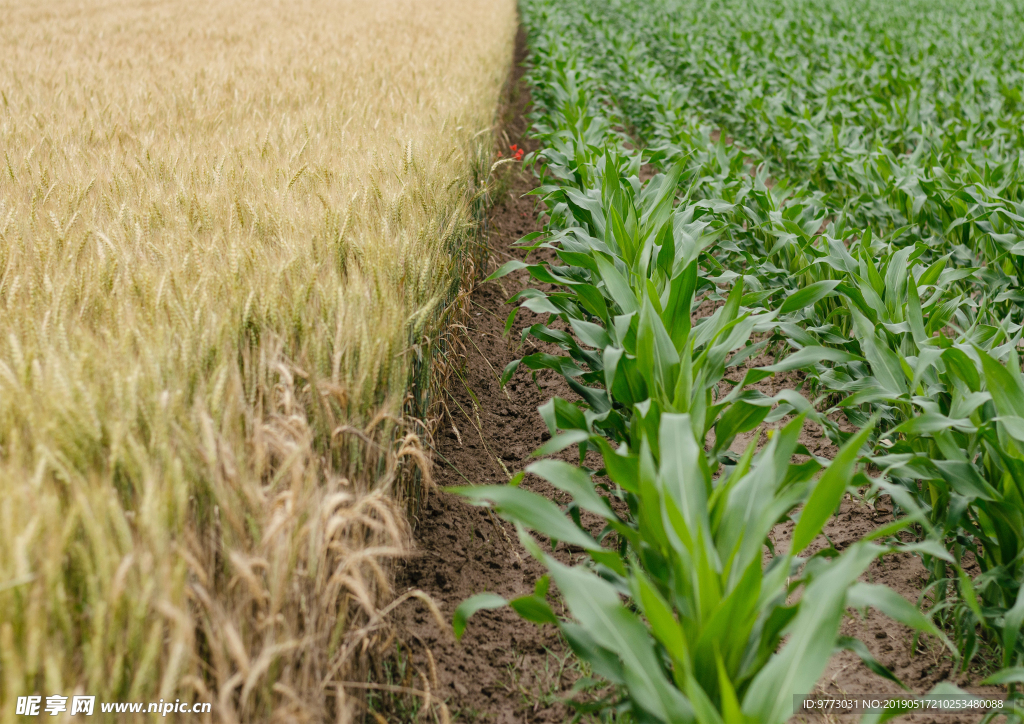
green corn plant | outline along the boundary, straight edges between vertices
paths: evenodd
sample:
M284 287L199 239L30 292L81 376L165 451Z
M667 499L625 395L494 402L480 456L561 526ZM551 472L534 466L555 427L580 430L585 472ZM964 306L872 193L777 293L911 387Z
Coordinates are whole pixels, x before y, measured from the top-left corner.
M536 281L558 285L554 292L526 289L509 300L535 313L549 315L548 323L531 325L523 334L559 346L566 354L535 353L510 363L501 377L504 384L521 365L533 370L552 369L563 375L586 404L583 411L559 399L545 408L551 429L599 430L615 441L638 440L641 427L655 425L661 412L688 413L705 436L715 427L717 439L708 454L712 470L733 460L727 450L736 435L753 429L768 417L773 404L762 395L744 390L745 384L767 376L771 370L751 372L727 394L718 394L726 370L757 354L768 342L751 343L751 335L773 328L776 312L752 312L741 303L758 301L758 294L744 295L744 278L726 274L711 276L700 266L719 234L715 207L702 201L677 200L676 193L684 172L682 163L642 185L636 175L641 155L622 149L621 140L603 124L586 120L595 110L585 91L587 82L567 62L546 72L547 92L558 104L538 133L553 144L540 153L547 161L544 171L562 182L542 185L539 190L551 212L547 236L532 246L553 249L562 264L510 262L491 275L491 280L525 267ZM734 284L720 308L694 325L690 319L700 298L720 298L718 283ZM775 419L805 402L794 394L772 413ZM781 309L788 314L814 298L791 297ZM573 333L552 327L557 319ZM633 414L643 404L643 415Z
M920 244L900 247L894 242L872 244L868 235L848 251L843 244L828 238L829 254L820 254L815 262L833 278L816 282L791 294L786 301L808 299L813 303L799 303L797 312L782 316L777 327L783 339L796 348L823 345L850 353L848 359L828 368L815 364L804 368L809 389L841 398L838 407L854 425L863 425L871 414L879 414L883 432L913 415L912 397L938 393L937 383L929 371L937 353L955 337L960 341L991 347L1009 341L1000 330L1020 328L1009 319L998 320L987 298L975 299L963 289L962 281L978 270L971 268L949 267L947 255L927 264L928 248Z
M743 182L743 162L764 163L758 175L771 175L774 190L785 189L818 218L841 213L851 228L872 230L878 238L903 228L906 243L927 243L938 256L951 252L968 265L979 267L975 285L1012 302L1019 294L1019 264L1024 175L1021 171L1022 126L1019 86L1022 53L1012 39L1021 17L1002 2L986 2L969 15L956 3L913 3L898 10L875 1L845 8L798 0L753 8L743 2L722 2L710 13L689 0L570 2L553 9L543 0L534 1L539 22L570 38L608 99L622 110L619 123L653 146L675 145L677 152L701 159L700 184L732 203L753 185ZM949 34L946 22L971 38L972 58L950 75L949 59L963 52L963 44ZM755 214L801 215L789 198L784 205L747 204ZM761 233L740 216L730 221L737 238ZM919 55L904 55L900 47L919 47L921 32L932 45ZM712 128L720 138L736 135L736 145L710 142ZM895 11L901 18L880 32L877 23L891 21ZM726 159L731 172L715 178ZM676 157L674 153L653 153L651 159ZM830 59L807 65L806 58Z
M934 614L951 624L964 661L970 661L985 638L999 652L1002 667L1020 666L1024 660L1024 641L1020 635L1024 614L1024 428L1024 390L1014 349L1009 347L1005 365L979 347L958 343L938 351L929 372L946 390L932 398L917 396L913 402L916 413L881 439L880 452L871 459L887 476L913 493L934 529L933 535L946 544L949 554L925 555ZM968 552L981 571L972 578L965 571Z
M553 249L561 263L527 265L533 278L558 287L550 294L529 289L513 301L550 318L525 332L563 352L529 355L509 368L553 369L566 376L582 403L554 399L541 409L552 435L579 444L581 457L609 440L627 452L645 441L656 466L662 462L661 424L672 415L686 414L711 473L730 480L743 461L729 450L737 432L802 410L842 446L866 430L873 461L886 473L872 488L890 494L926 538L915 545L932 574L926 597L952 629L966 666L984 638L1001 650L1005 684L1019 661L1017 603L1020 596L1016 446L1001 443L1009 434L991 393L981 354L1012 376L1020 328L1024 206L1021 167L1020 100L999 77L1019 78L1019 49L1005 42L1020 15L991 24L1004 7L994 0L969 19L951 2L932 9L978 42L968 79L956 68L948 85L937 91L934 58L961 52L942 25L933 25L917 3L899 11L899 30L877 25L895 17L877 1L846 9L797 0L761 7L725 1L709 13L688 0L562 2L530 0L523 7L533 46L542 195L549 213L548 235L536 245ZM746 389L747 384L781 370L801 370L824 415L794 394L770 399ZM767 346L792 352L774 365L751 371L725 395L720 389L725 365L740 363ZM616 488L632 520L644 514L640 498L627 487ZM689 315L703 299L722 304L714 314L692 323ZM642 184L640 169L645 160L666 172ZM912 54L917 32L934 39L934 47ZM843 433L833 413L843 413L861 431ZM964 565L977 558L982 574L969 579ZM643 153L623 149L638 140L654 145ZM801 63L804 58L828 58L824 65Z
M548 459L527 468L572 496L565 513L551 501L513 485L456 490L518 524L523 544L548 567L571 617L559 618L548 601L548 579L541 579L534 593L507 603L528 620L558 625L577 654L623 694L618 706L640 721L782 722L792 714L794 698L812 688L837 645L853 649L878 673L894 678L858 642L837 637L845 607L871 605L945 641L925 615L885 588L855 583L869 563L888 549L870 541L888 538L918 518L911 516L879 531L843 555L829 546L803 557L850 485L870 482L855 470L859 451L873 433L871 424L850 439L831 463L813 458L797 439L807 419L821 420L804 398L791 391L772 399L745 389L747 383L816 360L850 361L846 351L814 345L773 366L752 370L727 394L718 394L726 366L739 364L768 342L750 343L750 335L775 328L779 314L791 315L829 296L818 287L789 295L777 311L754 312L743 305L767 298L757 290L745 296L745 279L707 257L733 204L677 198L680 183L693 177L682 161L643 184L637 176L642 156L627 150L591 91L590 79L569 59L554 53L542 70L548 106L536 126L545 146L541 193L549 210L548 235L533 245L552 249L561 264L508 262L492 278L525 268L537 282L555 285L555 291L525 290L510 301L550 318L523 333L560 348L565 354L535 353L511 364L502 375L505 382L520 366L558 371L581 398L578 404L555 398L540 409L553 437L538 455L579 445L581 467ZM738 434L798 412L759 452L756 439L736 458L727 451ZM569 567L544 551L528 531L585 552L588 563ZM473 612L507 602L485 593L460 605L453 625L460 636ZM788 549L775 551L769 532L801 510ZM693 323L698 291L722 302L714 313ZM599 452L604 466L597 472L581 466L589 449ZM583 526L583 513L599 516L605 527L597 534ZM762 561L766 545L773 552L767 567ZM808 455L808 462L793 463L794 454ZM718 284L733 287L722 299Z
M716 424L725 408L736 401L752 416L756 407L765 413L719 438L713 453L725 448L735 435L752 429L764 419L770 408L751 399L742 400L742 384L727 395L717 396L718 386L728 366L735 366L765 346L748 343L752 332L770 327L774 314L753 314L741 309L742 281L734 286L723 307L691 327L691 314L699 278L690 229L703 224L689 224L685 219L674 228L682 230L675 255L665 254L662 245L653 274L642 276L626 267L618 256L600 250L609 246L580 232L563 237L557 251L562 259L578 262L574 269L537 264L527 267L536 278L565 285L565 291L546 293L530 289L513 298L533 311L543 311L568 323L574 334L554 329L548 324L532 325L524 333L559 346L568 353L564 356L536 352L510 364L502 378L506 381L521 364L533 370L548 368L561 372L588 406L577 424L560 420L559 428L598 429L617 441L636 439L643 419L656 419L660 411L692 414L695 424L706 434ZM549 415L563 414L568 404L556 400ZM648 404L641 418L634 415L635 405ZM674 214L682 217L693 209ZM520 266L516 262L501 271Z
M891 536L910 522L908 518L877 531L842 554L829 546L811 553L811 546L849 485L864 478L855 471L858 451L869 435L870 427L848 442L818 479L819 462L792 463L804 418L802 414L774 434L759 453L753 441L733 468L716 481L703 453L699 429L689 414L662 413L656 442L643 431L637 448L614 447L602 436L590 436L589 442L601 451L609 484L596 484L588 471L557 460L541 460L527 469L572 496L572 518L548 499L513 485L458 488L455 492L478 504L492 504L499 515L517 524L523 544L546 566L570 615L559 617L550 603L547 577L539 582L535 593L509 602L493 594L480 594L461 604L452 623L460 636L470 615L479 610L508 604L527 620L557 625L574 651L599 676L616 685L624 696L618 706L639 721L780 724L792 716L794 698L812 689L836 647L855 650L873 670L896 681L858 641L837 636L847 606L872 606L912 627L945 641L944 635L908 602L884 587L856 582L871 561L889 549L870 541ZM773 526L789 518L803 504L792 538L785 550L774 549L766 566L761 560ZM553 551L560 542L585 552L588 563L565 566L527 531L547 538ZM580 510L600 518L605 527L597 536L580 524ZM632 496L631 515L620 515L612 501L624 490ZM542 453L581 440L568 432L552 441Z
M1020 325L994 317L984 298L974 310L971 298L953 292L956 281L972 269L945 269L945 258L925 267L910 246L882 255L879 271L869 256L844 261L850 281L837 289L845 292L842 309L851 319L851 340L842 345L854 359L823 369L807 368L816 388L842 397L832 411L843 411L851 422L863 425L872 414L881 420L874 463L894 482L906 488L927 519L926 533L943 547L921 550L931 578L928 586L933 612L951 624L965 667L979 649L978 631L1002 652L1002 666L1018 665L1024 650L1019 634L1024 608L1024 510L1021 506L1024 474L1016 441L1006 429L1020 413L1011 406L1019 390L1015 351L1021 337ZM813 333L799 327L787 330L792 338L812 344L818 341L821 325ZM963 570L967 551L982 571L972 581Z

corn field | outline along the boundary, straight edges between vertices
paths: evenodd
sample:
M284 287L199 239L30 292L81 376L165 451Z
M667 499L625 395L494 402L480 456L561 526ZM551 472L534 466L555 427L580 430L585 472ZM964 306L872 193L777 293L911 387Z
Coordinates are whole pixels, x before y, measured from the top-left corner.
M546 320L522 332L534 351L509 364L502 378L553 371L565 379L574 399L553 398L539 410L552 437L535 456L579 448L578 465L545 458L525 468L572 500L566 507L520 487L522 472L507 486L468 486L459 494L516 524L522 545L549 570L532 594L508 600L487 592L469 599L454 614L457 635L476 611L508 605L529 622L556 625L574 653L614 692L596 710L603 721L781 724L794 716L794 699L809 694L836 650L853 650L870 670L908 689L857 640L839 635L846 610L872 608L938 643L959 673L983 660L985 685L1006 686L1003 704L971 720L1022 720L1018 685L1024 681L1024 383L1020 368L1024 226L1023 7L1017 2L840 3L827 0L594 2L526 0L521 7L530 36L533 155L546 229L521 240L522 254L491 275L494 280L525 268L534 284L508 301ZM891 502L898 516L840 551L819 534L845 497ZM873 560L908 551L920 559L928 575L917 606L863 575ZM834 457L817 456L799 441L809 427L834 443ZM797 373L800 385L767 396L756 384L783 373ZM887 722L908 710L894 705L865 712L863 722ZM970 701L974 696L946 680L929 695ZM585 553L573 566L553 554L558 541ZM793 535L779 545L771 531L788 521ZM596 530L581 523L583 513L602 521ZM769 352L774 364L749 364Z

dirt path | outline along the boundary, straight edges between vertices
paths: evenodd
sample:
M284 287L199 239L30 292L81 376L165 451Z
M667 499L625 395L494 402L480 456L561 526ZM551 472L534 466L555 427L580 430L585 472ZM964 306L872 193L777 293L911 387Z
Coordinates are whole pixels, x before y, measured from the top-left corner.
M548 437L537 408L553 395L569 396L572 392L559 377L546 376L535 385L527 372L519 372L503 392L498 377L507 363L523 355L515 347L522 329L540 319L522 312L509 338L503 336L505 320L510 310L503 302L525 286L528 276L521 272L478 287L472 294L463 375L445 401L451 415L435 439L435 478L439 486L503 483L528 464L530 453ZM430 648L439 687L455 719L467 722L558 722L566 720L569 708L553 700L566 694L576 676L572 667L561 671L561 662L570 661L553 627L542 629L523 621L507 609L480 612L472 619L460 644L455 642L449 630L441 632L425 606L409 606L402 614L403 638L412 645L414 663L425 672L432 668L423 647ZM529 593L544 570L520 545L512 526L448 493L440 492L431 497L415 522L418 554L400 570L396 589L418 588L431 595L448 622L458 604L475 593L491 591L509 598ZM490 219L489 243L499 264L507 260L511 245L530 232L540 230L533 197L522 197L533 188L533 178L516 170L504 200L496 205ZM525 56L525 39L520 32L505 131L509 143L530 150L536 145L523 137L529 95L520 64ZM554 489L536 478L523 482L525 487L553 498Z
M446 701L455 721L505 724L567 721L573 713L560 699L567 696L581 671L551 626L541 628L520 619L507 609L480 612L472 619L460 644L455 642L448 626L441 630L425 605L411 604L398 612L400 636L412 661L437 696ZM536 408L554 395L574 398L567 385L555 374L540 374L535 385L527 371L519 371L504 391L497 382L506 363L525 354L516 348L522 329L539 320L524 309L507 339L502 332L510 308L503 303L528 282L521 272L478 287L472 294L464 370L445 401L451 415L435 439L435 477L439 486L503 483L528 464L530 455L548 436ZM518 543L512 526L448 493L433 494L416 519L417 555L399 569L397 591L420 589L433 597L447 622L460 602L477 592L494 592L507 598L529 593L544 570ZM877 659L920 694L951 675L951 660L934 644L915 644L907 629L873 612L864 620L851 616L842 633L862 639ZM503 202L496 204L489 221L489 242L498 264L510 258L511 245L526 234L539 230L534 197L523 197L533 186L533 178L516 172ZM880 698L906 694L899 687L870 673L853 653L835 655L815 691L819 696ZM847 499L825 532L839 550L891 519L885 508L875 509ZM916 601L926 574L917 558L902 554L875 563L863 579L888 585L911 601ZM525 56L524 33L520 33L505 125L506 142L530 150L535 144L524 137L529 96L520 64ZM919 712L899 720L916 724L949 724L979 721L980 714ZM798 714L791 722L857 722L861 713ZM555 490L538 479L527 479L523 486L559 500ZM828 441L801 440L818 454L827 455ZM775 530L776 541L783 545L793 526L787 523ZM972 690L989 695L1000 693L995 689ZM406 683L420 689L422 679Z

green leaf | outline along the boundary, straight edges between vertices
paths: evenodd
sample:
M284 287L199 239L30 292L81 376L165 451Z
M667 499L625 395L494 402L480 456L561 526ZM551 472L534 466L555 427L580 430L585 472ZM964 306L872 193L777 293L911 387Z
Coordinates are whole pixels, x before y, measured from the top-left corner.
M638 312L640 308L635 294L626 280L615 267L598 253L595 258L601 277L610 296L621 309L623 314L629 314Z
M855 608L872 607L885 615L918 631L932 635L939 639L956 655L957 650L945 635L932 622L928 617L896 592L885 586L860 582L852 586L847 593L847 604Z
M542 597L535 595L527 595L509 601L509 606L523 618L536 624L558 624L559 620L548 603Z
M793 534L791 549L793 554L799 554L821 531L824 525L839 505L847 486L850 482L860 449L867 440L874 426L873 419L868 425L844 444L815 487L801 514Z
M949 258L949 254L946 254L933 263L921 276L917 281L917 286L927 286L934 285L938 279Z
M689 662L689 654L683 630L675 618L671 608L641 569L630 570L634 590L634 594L650 624L653 635L661 643L672 658L676 666L688 668Z
M895 683L908 691L910 689L890 670L879 663L871 653L863 642L856 638L843 636L839 638L837 642L837 648L841 650L847 650L857 654L868 669L880 677L885 678Z
M613 586L595 575L580 568L570 568L546 556L543 562L548 566L572 614L599 645L615 653L623 663L623 677L633 703L663 721L684 724L694 721L692 708L679 691L666 677L656 654L650 635L642 622L622 605L618 592Z
M1000 422L1009 436L1024 443L1024 418L1013 415L1001 416L994 417L994 420Z
M545 497L517 487L499 486L467 486L446 489L447 491L465 498L476 504L492 503L500 515L534 530L553 539L576 545L590 551L602 551L600 545L590 536L570 521L555 503Z
M1024 582L1018 590L1015 605L1005 614L1003 632L1003 667L1009 666L1013 659L1024 618Z
M979 683L985 686L996 685L1003 685L1015 683L1024 683L1024 667L1012 667L1002 669L987 677Z
M851 314L854 320L854 328L863 353L870 365L872 373L880 385L892 394L897 396L907 392L907 378L900 363L900 357L885 344L884 338L880 337L875 328L868 319L855 310L851 310Z
M711 481L703 452L696 439L690 415L666 414L661 415L659 442L662 457L660 471L665 490L675 501L687 524L695 534L697 528L707 523L707 503L710 493Z
M461 640L470 617L480 610L501 608L509 603L502 597L492 593L481 593L470 597L461 603L457 608L453 616L453 629L456 640Z
M510 333L518 313L520 307L515 307L508 315L504 327L503 333L506 337Z
M931 462L937 468L942 477L958 493L972 499L976 498L987 501L999 500L1001 496L999 492L981 476L974 465L964 460L935 460Z
M886 302L890 309L896 309L901 301L902 291L908 275L907 260L914 248L907 246L896 252L889 260L884 283Z
M857 356L838 349L827 347L809 346L801 349L785 358L783 361L770 366L756 368L768 372L781 372L804 368L827 361L838 363L844 363L854 361L861 361L863 358Z
M679 357L669 336L649 299L645 297L641 309L637 339L636 359L642 373L652 389L667 392L669 385L674 390L674 379L670 383L667 377L669 370L679 363Z
M918 294L917 285L912 282L907 285L908 292L907 315L907 320L910 325L914 341L919 348L927 342L928 337L924 324L920 298Z
M532 453L532 456L537 457L554 454L563 450L572 445L587 441L591 435L585 430L570 430L554 436L538 449Z
M918 553L932 556L951 563L955 562L954 558L944 546L939 541L927 539L906 544L902 544L897 547L900 552L907 552Z
M942 351L942 358L948 368L964 381L972 392L980 391L981 379L976 365L966 353L959 349L953 348Z
M517 359L507 364L503 371L499 381L499 387L504 388L514 375L518 368L521 362L521 359Z
M981 360L987 387L993 398L996 408L1001 416L1007 416L1024 417L1024 394L1016 380L1004 366L992 358L983 350L975 348Z
M852 546L809 584L803 594L802 600L810 605L800 605L799 611L786 628L790 638L785 645L753 679L743 699L743 713L761 724L781 724L793 714L794 698L802 698L814 687L831 657L846 605L846 592L881 551L870 544L858 543Z
M615 517L606 500L597 493L590 477L583 469L559 460L541 460L530 465L526 468L527 472L534 474L546 480L559 489L569 493L578 504L586 510L607 519Z
M604 327L600 325L570 317L570 324L574 332L581 341L588 346L603 350L612 344L611 340Z
M684 354L684 349L688 340L691 327L691 307L698 277L696 260L690 264L670 282L670 291L663 318L664 324L670 335L675 348L680 354Z
M503 265L497 270L487 277L484 282L492 281L503 277L513 272L524 268L528 268L530 265L519 260L511 260Z
M940 414L932 412L926 412L909 419L892 430L890 434L902 434L910 436L924 435L951 428L975 429L969 420L948 418Z
M769 399L767 404L755 404L741 399L730 406L715 425L716 435L715 449L721 449L727 446L738 435L756 428L764 419L771 410L771 403Z
M988 622L981 610L973 584L970 578L962 568L957 568L957 574L959 579L961 596L968 607L975 616L979 624L983 627L987 627Z
M639 476L639 461L636 455L622 454L626 451L621 449L617 450L613 448L602 438L597 438L596 443L601 451L605 468L611 480L628 492L637 493L638 489L637 483Z
M808 285L788 296L779 309L779 314L785 314L812 305L818 301L833 294L836 287L840 284L840 280L823 280Z
M723 721L737 724L745 720L731 679L720 654L716 653L716 659L719 689L722 705Z
M595 674L617 685L623 685L625 680L622 663L614 653L599 645L583 626L568 622L564 622L559 626L572 650L580 660L589 664Z

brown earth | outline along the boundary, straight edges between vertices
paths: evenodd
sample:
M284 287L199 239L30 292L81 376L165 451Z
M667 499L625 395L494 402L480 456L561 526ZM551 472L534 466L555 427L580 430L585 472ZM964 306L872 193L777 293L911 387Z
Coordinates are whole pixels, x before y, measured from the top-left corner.
M399 569L396 591L422 589L434 600L446 625L440 626L427 605L413 601L397 611L399 634L404 650L396 664L396 684L430 691L445 702L453 720L502 724L567 721L574 713L564 702L583 673L554 628L527 624L507 608L475 614L459 644L454 639L449 624L456 607L471 595L487 591L509 598L529 593L544 570L521 546L511 525L449 493L437 490L426 502L415 521L418 552ZM526 272L517 272L499 281L480 285L471 294L464 369L445 399L447 414L433 442L436 482L440 487L504 483L529 463L530 454L549 436L536 408L553 396L575 397L559 376L519 371L503 391L498 378L507 363L531 351L519 348L520 332L540 318L521 310L510 336L502 334L509 308L504 301L527 284ZM864 618L852 611L841 633L861 639L881 663L889 668L917 694L923 694L938 682L955 677L950 658L934 640L916 642L906 628L872 611ZM523 196L534 187L533 178L517 168L509 175L507 192L496 203L489 220L489 243L497 265L523 253L510 247L524 235L541 229L534 196ZM815 691L818 697L877 699L908 694L867 670L853 653L835 654ZM848 497L826 529L827 537L841 550L893 518L884 499L872 507ZM917 557L899 553L874 563L863 580L885 584L915 603L926 575ZM504 124L504 141L532 151L537 143L524 137L529 96L521 65L526 53L521 31ZM898 720L917 724L977 722L981 714L919 711ZM798 713L791 722L857 722L859 712ZM815 454L830 458L836 449L809 426L800 440ZM565 503L565 496L541 480L528 476L522 487ZM767 395L797 384L798 376L767 379L759 385ZM411 699L404 711L393 703L387 711L389 721L410 721L418 705ZM978 694L1003 698L997 688L977 689L966 676L957 682ZM794 525L780 525L772 536L783 548ZM738 439L732 449L741 450L753 434ZM558 556L568 561L574 554L560 549ZM770 364L771 359L756 359L750 365Z
M572 393L560 377L540 375L535 385L527 372L519 372L503 391L498 378L507 363L525 354L517 348L521 330L540 320L528 312L521 312L510 336L504 337L504 322L510 310L503 302L526 285L527 274L520 272L478 287L471 294L464 369L444 403L448 413L434 441L435 480L439 487L503 483L528 464L530 454L549 436L536 408L555 395L568 396ZM565 695L578 675L554 627L539 628L523 621L508 609L481 612L472 618L462 640L457 644L449 628L441 631L425 605L415 604L399 612L403 639L418 644L411 647L413 661L423 672L435 668L437 682L455 720L471 722L558 722L569 718L569 708L554 699ZM510 598L529 593L545 569L522 548L511 525L447 492L439 491L430 496L415 522L418 553L399 572L396 591L416 587L431 595L448 623L457 605L473 594L488 591ZM527 234L541 229L533 196L523 196L533 188L532 177L517 168L509 176L510 189L496 203L489 221L489 244L498 265L510 258L511 245ZM509 144L534 151L536 143L524 137L529 94L522 77L525 42L521 31L510 93L510 106L503 134ZM522 487L556 498L556 489L536 478L529 478Z

